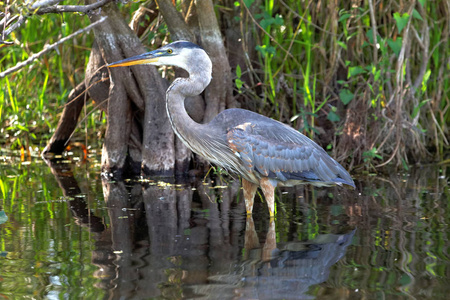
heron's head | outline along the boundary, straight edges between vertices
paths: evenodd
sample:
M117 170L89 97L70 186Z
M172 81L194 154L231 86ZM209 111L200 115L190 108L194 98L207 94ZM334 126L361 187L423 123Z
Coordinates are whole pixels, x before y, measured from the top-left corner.
M199 46L191 42L185 41L176 41L153 51L142 54L129 58L109 64L108 67L113 67L137 65L147 64L159 66L163 65L172 66L176 66L186 70L192 75L205 75L205 71L211 77L212 65L211 60L203 49Z

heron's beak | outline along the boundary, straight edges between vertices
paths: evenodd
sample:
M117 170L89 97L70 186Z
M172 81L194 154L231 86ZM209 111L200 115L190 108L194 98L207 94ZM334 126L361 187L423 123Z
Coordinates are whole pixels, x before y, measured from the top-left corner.
M109 67L130 66L135 65L150 64L154 63L158 61L160 56L167 53L157 50L146 53L142 54L122 60L109 64L106 66Z

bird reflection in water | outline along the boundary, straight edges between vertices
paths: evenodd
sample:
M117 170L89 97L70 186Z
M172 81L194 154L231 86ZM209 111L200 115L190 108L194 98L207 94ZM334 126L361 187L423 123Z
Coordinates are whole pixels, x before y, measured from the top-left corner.
M236 290L239 299L315 299L308 292L311 286L327 281L330 273L330 268L344 256L348 247L351 243L356 229L344 234L325 234L319 235L313 240L301 242L276 243L276 237L275 222L270 222L268 233L263 247L261 248L258 241L252 218L248 218L245 235L246 239L245 245L247 261L243 262L239 276L241 280L241 287Z

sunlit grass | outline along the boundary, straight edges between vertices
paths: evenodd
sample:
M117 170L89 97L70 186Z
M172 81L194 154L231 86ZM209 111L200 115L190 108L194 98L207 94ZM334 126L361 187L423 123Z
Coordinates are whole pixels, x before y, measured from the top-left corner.
M32 145L44 146L55 128L67 98L68 92L84 78L84 66L89 54L88 47L77 47L77 45L91 45L93 38L92 33L75 38L73 44L67 43L60 46L57 51L49 52L40 60L7 77L0 80L0 123L1 127L0 142L3 148L18 149L22 147L27 148ZM89 24L89 18L71 14L57 15L35 16L29 19L26 25L11 35L15 45L2 48L2 57L0 61L0 70L5 70L26 59L32 54L40 51L48 44L52 43L76 30ZM98 117L95 121L99 121Z

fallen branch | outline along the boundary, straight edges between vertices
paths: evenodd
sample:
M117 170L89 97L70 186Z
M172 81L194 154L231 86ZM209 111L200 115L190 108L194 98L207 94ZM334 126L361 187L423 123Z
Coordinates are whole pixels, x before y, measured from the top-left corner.
M28 59L17 64L15 66L8 69L3 72L0 72L0 78L3 78L12 73L17 71L26 66L30 64L35 60L39 58L49 51L54 49L59 45L69 40L77 35L90 30L90 29L106 20L107 16L104 16L104 17L84 28L77 31L73 33L53 44L47 46L41 51L35 54L31 55Z

